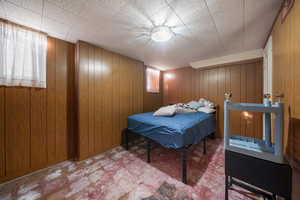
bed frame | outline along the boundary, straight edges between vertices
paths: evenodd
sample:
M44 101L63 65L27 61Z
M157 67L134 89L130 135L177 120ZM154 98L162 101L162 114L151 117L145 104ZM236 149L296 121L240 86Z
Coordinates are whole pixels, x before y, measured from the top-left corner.
M193 145L189 145L181 148L175 149L173 149L180 152L181 156L181 166L182 182L185 184L187 184L187 157L190 150L192 149ZM147 142L147 162L150 163L151 161L151 154L152 144L157 144L161 146L158 142L155 141L128 130L127 128L125 131L125 146L126 150L129 150L129 139L131 134L136 134L141 137L145 139ZM209 135L203 138L200 142L202 141L203 143L203 153L205 156L206 152L206 141L208 137L212 138L213 140L215 137L215 132L214 132Z
M175 149L173 150L179 151L181 155L181 168L182 182L185 184L187 184L187 157L189 152L192 148L195 145L189 145L181 148ZM137 133L135 133L127 129L126 128L124 132L125 134L125 146L126 150L129 150L129 143L130 135L133 135L131 134L137 135L143 138L147 141L147 162L150 163L151 161L151 154L152 144L157 144L161 146L158 142L155 141L145 137ZM203 153L205 156L206 152L206 142L207 138L209 138L214 139L217 131L218 131L218 106L216 106L215 119L216 117L216 131L201 139L198 144L202 141L203 143Z

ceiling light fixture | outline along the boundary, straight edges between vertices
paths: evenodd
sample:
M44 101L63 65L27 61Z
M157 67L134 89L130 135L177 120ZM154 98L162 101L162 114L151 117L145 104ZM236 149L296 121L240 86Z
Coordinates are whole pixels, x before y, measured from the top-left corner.
M171 39L173 35L173 33L170 27L166 26L157 26L152 29L151 35L151 39L156 42L165 42Z

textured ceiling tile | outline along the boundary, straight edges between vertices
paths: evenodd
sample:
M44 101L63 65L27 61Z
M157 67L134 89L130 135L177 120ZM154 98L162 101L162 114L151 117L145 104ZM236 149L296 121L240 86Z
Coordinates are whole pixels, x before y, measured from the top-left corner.
M142 16L142 15L138 18L138 12L134 12L131 9L131 13L125 12L129 15L124 15L119 14L114 17L119 19L118 21L114 20L110 28L108 28L103 32L107 32L106 37L110 35L110 39L115 42L119 43L120 46L124 46L135 47L136 50L140 48L145 49L149 48L149 44L154 43L150 39L150 35L152 30L154 26L159 25L168 25L173 27L172 29L175 34L172 39L182 35L188 30L182 23L179 18L175 15L171 9L166 7L159 9L159 12L148 18ZM135 18L140 20L137 24L134 19ZM127 16L131 19L130 20L126 17ZM145 21L141 21L142 18ZM162 24L161 21L165 21Z
M177 26L172 28L172 30L174 34L174 38L180 38L188 42L193 42L194 46L198 40L198 38L194 36L191 30L184 25L180 26Z
M73 29L73 28L67 33L66 40L67 40L71 42L77 42L79 40L87 41L89 39L85 39L87 38L87 34L86 34L81 30Z
M120 25L122 27L128 27L126 28L133 30L131 31L139 30L141 31L151 29L154 25L152 18L139 11L132 8L129 8L125 11L127 12L119 12L114 15L113 19L111 19L113 25L118 24L116 25Z
M210 54L215 53L213 54L217 55L219 50L223 50L222 45L219 40L219 37L214 25L214 24L207 10L202 7L202 10L198 10L192 14L183 18L184 23L188 27L191 32L190 37L195 41L192 46L198 49L198 54L199 58L203 57L205 53L201 50L206 50L206 54ZM208 50L212 48L216 49L213 53Z
M201 54L201 51L197 48L195 48L194 42L189 40L184 37L176 37L171 39L168 43L160 43L150 42L145 48L144 53L144 57L145 61L147 64L156 66L162 68L175 67L182 66L186 66L191 56L197 54L197 55Z
M205 5L203 0L184 0L186 1L178 0L174 0L170 2L169 3L170 6L183 21L188 18L196 12L203 9Z
M77 22L77 21L79 17L75 15L70 12L63 9L59 7L54 4L47 1L45 1L44 8L44 16L51 19L61 23L61 24L65 24L68 26L70 26Z
M41 30L42 16L28 9L23 8L9 2L4 2L4 7L6 14L7 12L6 19L7 19L13 22L26 26L36 29Z
M234 0L218 1L212 0L210 1L206 0L207 4L215 23L219 36L219 37L222 42L223 46L226 50L231 52L233 48L237 51L241 51L243 47L243 43L244 29L244 12L243 1L239 0ZM232 10L234 12L228 12Z
M120 8L119 12L124 12L132 10L140 13L145 16L150 17L156 13L161 9L167 6L165 0L153 0L149 1L141 0L127 0L125 5Z
M61 39L65 40L68 32L70 28L64 24L58 22L49 18L46 17L43 19L42 30L46 32L50 35L54 37L59 37L57 38Z
M131 27L133 31L137 30L141 32L151 32L152 28L157 25L157 17L158 15L156 13L166 12L164 8L168 7L164 0L145 1L139 0L129 0L126 5L122 6L119 11L114 14L114 18L113 23L120 23L121 26L126 25L124 26Z
M61 8L71 12L76 15L80 15L83 10L84 8L85 10L86 4L89 2L85 0L75 0L77 1L71 0L46 0L52 3Z
M267 38L266 38L271 28L273 19L275 18L281 3L281 1L277 0L276 1L272 0L263 0L265 1L254 2L250 1L246 1L246 7L245 18L246 24L245 43L245 47L247 50L252 49L255 47L258 48L262 48Z
M7 0L10 2L18 6L31 10L33 12L40 14L42 14L43 8L43 0Z
M180 67L188 66L188 60L181 55L180 54L174 55L175 54L171 55L171 54L166 56L158 55L157 55L153 57L152 55L143 57L145 61L144 61L146 65L153 66L163 70L168 70L173 68Z
M100 26L94 23L96 22L92 21L88 21L84 19L79 19L76 24L73 25L69 31L67 35L67 40L72 42L80 40L86 41L92 43L94 43L98 45L102 43L103 40L101 39L104 31L106 27L105 27L104 23ZM94 40L97 39L97 41ZM85 31L88 30L90 31Z
M0 0L0 17L2 18L6 18L6 14L4 6L4 1Z
M52 36L74 42L82 40L95 44L116 52L142 60L147 64L168 68L186 66L190 62L213 57L227 55L231 53L237 53L243 50L250 50L262 47L280 5L281 0L180 0L75 0L0 0L0 17L38 29L42 22L41 29ZM158 25L170 26L175 35L169 41L162 43L155 43L150 38L151 30ZM40 20L43 14L44 19Z
M126 1L124 0L88 0L85 7L83 10L80 15L81 16L89 20L95 20L108 19L112 19L113 16L124 6Z
M17 6L16 5L9 2L4 2L4 9L6 13L6 19L10 20L11 21L16 23L23 24L25 22L24 19L23 14L24 16L25 9L22 8Z
M185 25L198 35L199 39L201 36L201 38L205 37L209 34L213 34L217 37L216 33L217 33L213 22L207 10L202 10L204 11L197 11L187 17L183 18L183 21Z
M156 26L163 25L165 25L171 27L183 26L184 25L180 19L172 9L168 6L162 8L152 16L151 17L153 21Z

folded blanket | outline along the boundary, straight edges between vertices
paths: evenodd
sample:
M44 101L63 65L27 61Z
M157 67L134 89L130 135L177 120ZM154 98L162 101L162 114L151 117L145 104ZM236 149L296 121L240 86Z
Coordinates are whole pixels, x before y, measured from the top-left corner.
M212 108L208 107L200 107L200 109L199 107L197 111L199 112L210 113L214 113L216 110Z
M204 104L202 104L196 101L191 101L185 105L187 105L187 106L193 109L197 109L204 106Z
M181 114L186 113L197 112L197 109L196 109L192 107L188 104L184 104L180 103L181 104L176 104L176 113Z
M202 98L198 101L200 102L192 101L186 104L182 103L174 104L176 105L165 106L158 109L153 115L156 116L172 116L176 114L180 114L198 112L211 113L216 112L214 103L209 101L209 100Z

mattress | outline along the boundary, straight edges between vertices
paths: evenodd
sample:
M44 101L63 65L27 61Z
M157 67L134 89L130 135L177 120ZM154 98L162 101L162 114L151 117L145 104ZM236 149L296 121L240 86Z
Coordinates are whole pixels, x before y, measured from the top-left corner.
M128 117L128 130L132 132L136 133L153 140L159 143L163 146L169 148L181 148L193 144L200 142L203 138L216 131L216 123L215 114L209 114L201 112L189 113L181 114L177 114L171 117L153 116L153 112L137 114Z

